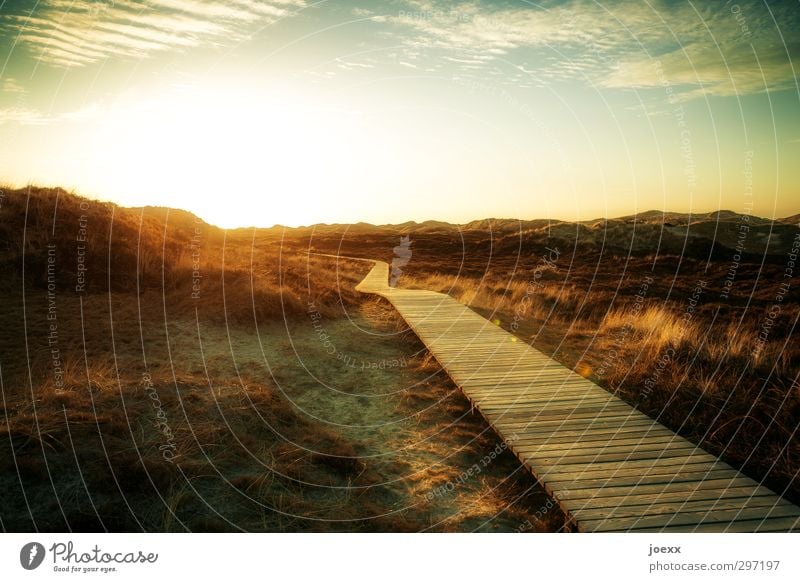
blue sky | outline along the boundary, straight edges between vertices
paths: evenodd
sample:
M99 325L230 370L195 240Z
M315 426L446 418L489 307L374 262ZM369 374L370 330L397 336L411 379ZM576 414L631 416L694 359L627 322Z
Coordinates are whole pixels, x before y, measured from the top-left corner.
M130 205L157 204L186 208L221 226L370 221L380 223L435 219L459 222L485 217L586 219L656 209L700 212L724 208L772 217L800 213L800 93L797 76L800 53L800 12L796 3L730 2L370 2L289 0L209 2L194 0L56 0L0 2L0 179L8 183L61 185L91 196Z

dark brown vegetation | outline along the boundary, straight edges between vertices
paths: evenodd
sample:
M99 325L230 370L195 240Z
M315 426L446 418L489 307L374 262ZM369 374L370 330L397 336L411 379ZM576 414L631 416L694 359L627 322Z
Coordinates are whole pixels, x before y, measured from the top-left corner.
M368 234L337 236L324 232L307 233L312 245L320 249L340 249L343 255L370 255L391 262L391 241L408 234L412 240L413 257L403 269L400 286L437 290L452 295L521 338L613 392L651 416L794 501L800 503L800 441L797 428L800 415L800 353L796 329L800 314L800 265L797 261L800 229L796 219L773 221L724 211L705 215L647 213L622 219L582 223L486 221L458 227L431 223L376 228ZM361 240L381 236L386 240L378 254L361 244Z
M491 530L557 531L565 520L510 453L505 453L467 480L464 473L498 444L498 439L385 305L353 291L370 265L308 256L305 234L274 230L222 231L184 212L157 208L127 209L78 198L62 190L27 189L4 192L0 209L0 488L0 528L7 531L414 531ZM384 240L366 238L361 244L381 246Z

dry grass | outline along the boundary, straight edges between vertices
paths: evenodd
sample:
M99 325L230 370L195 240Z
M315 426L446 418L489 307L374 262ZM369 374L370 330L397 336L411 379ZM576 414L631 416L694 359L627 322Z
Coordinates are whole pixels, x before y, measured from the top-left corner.
M433 488L456 478L496 443L494 437L384 302L358 295L353 289L370 265L305 255L303 245L273 232L223 232L180 212L126 210L94 202L85 211L80 200L63 191L33 189L8 193L0 210L0 265L9 276L0 281L0 375L2 398L0 428L0 527L8 531L327 531L514 530L533 518L531 531L556 531L564 525L558 510L540 511L549 500L509 453L502 456L478 478L462 485L456 495L428 497ZM363 360L373 357L403 359L403 369L355 373L328 357L308 314L311 304L340 349ZM77 224L83 213L88 225L86 290L76 294ZM55 245L57 260L53 268L55 319L49 319L47 245ZM359 428L359 418L367 420L384 424L377 428ZM60 375L55 374L52 348L57 347ZM354 426L336 426L337 414ZM51 341L51 323L57 327L57 340Z

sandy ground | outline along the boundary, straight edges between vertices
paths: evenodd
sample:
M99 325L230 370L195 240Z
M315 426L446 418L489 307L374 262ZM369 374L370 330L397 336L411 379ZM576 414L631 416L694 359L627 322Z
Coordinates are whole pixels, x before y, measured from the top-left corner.
M355 460L366 475L356 479L344 496L335 485L326 491L326 483L316 483L312 496L320 496L320 505L358 503L358 496L368 489L378 517L396 514L426 530L491 531L550 531L559 529L562 517L541 489L478 414L471 411L468 402L436 364L431 361L416 338L401 327L390 307L372 300L340 319L325 320L310 308L307 320L263 325L252 329L199 326L191 322L170 325L171 352L181 355L181 365L198 374L212 369L215 377L236 376L246 383L273 383L300 414L327 427L355 445ZM324 455L329 452L322 447L309 453Z

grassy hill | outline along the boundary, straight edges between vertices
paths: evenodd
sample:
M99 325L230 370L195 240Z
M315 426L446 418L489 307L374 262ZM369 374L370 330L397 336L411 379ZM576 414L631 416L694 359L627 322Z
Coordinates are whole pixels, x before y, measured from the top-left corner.
M433 495L497 446L496 437L385 305L353 291L370 265L307 255L307 240L278 229L223 231L186 212L163 208L126 208L85 199L59 189L5 190L0 207L0 406L0 530L13 531L418 531L422 530L557 531L565 520L509 452L501 457L476 480L461 485L457 495Z

